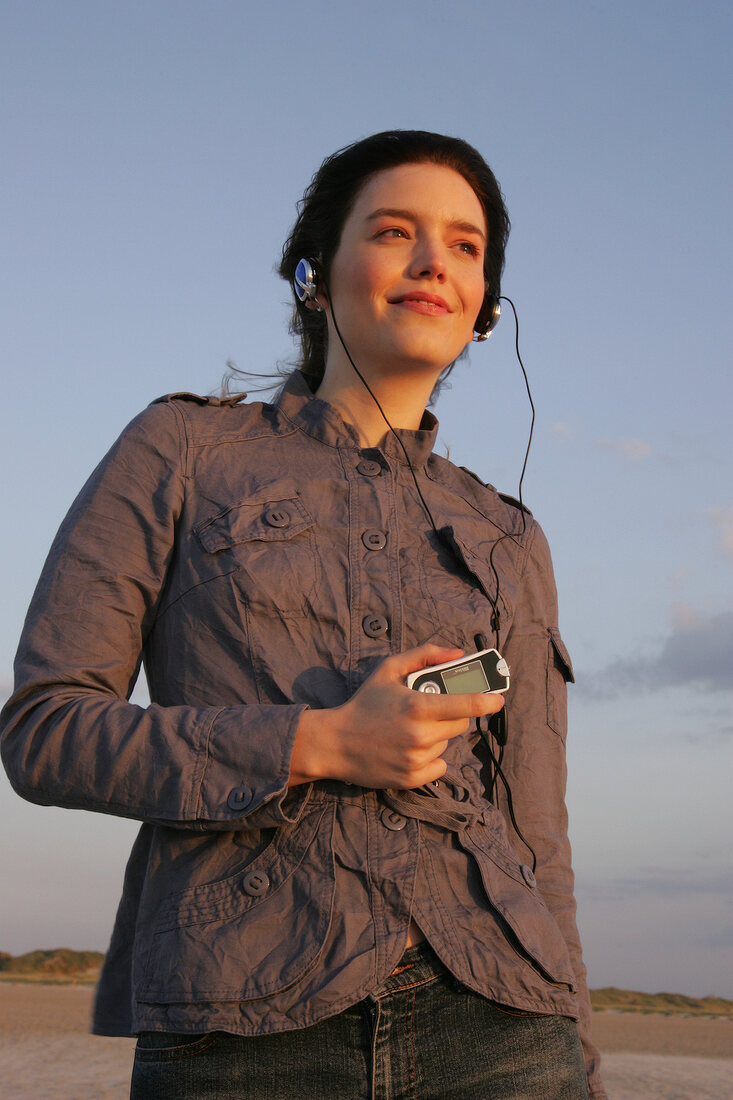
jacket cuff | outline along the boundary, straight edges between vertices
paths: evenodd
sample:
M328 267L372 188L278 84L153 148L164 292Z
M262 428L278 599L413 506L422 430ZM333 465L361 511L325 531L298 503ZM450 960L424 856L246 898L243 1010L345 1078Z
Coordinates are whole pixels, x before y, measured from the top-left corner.
M297 730L306 705L293 704L277 706L258 705L224 708L217 713L209 732L205 765L199 792L197 818L204 828L223 827L230 829L275 827L296 822L302 814L312 788L308 783L289 789L290 763Z

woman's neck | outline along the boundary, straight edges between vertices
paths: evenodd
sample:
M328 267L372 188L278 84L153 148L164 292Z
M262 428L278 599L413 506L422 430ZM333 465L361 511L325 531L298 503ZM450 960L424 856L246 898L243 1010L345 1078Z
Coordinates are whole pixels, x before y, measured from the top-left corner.
M374 396L385 413L384 417L374 399L349 363L346 369L338 371L327 370L317 392L318 397L326 401L338 410L345 421L357 429L362 446L373 447L379 444L388 430L385 416L393 429L418 429L434 386L434 380L413 376L408 378L394 377L367 380Z

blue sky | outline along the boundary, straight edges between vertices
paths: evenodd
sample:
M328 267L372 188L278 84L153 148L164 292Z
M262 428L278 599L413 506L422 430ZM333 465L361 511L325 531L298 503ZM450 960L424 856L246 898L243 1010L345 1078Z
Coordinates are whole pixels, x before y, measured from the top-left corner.
M3 401L0 407L4 513L0 688L6 695L23 615L54 531L84 479L128 420L155 396L173 390L215 391L229 360L257 372L289 358L288 291L272 271L301 193L323 157L351 140L388 127L421 127L464 136L483 152L502 183L513 224L503 289L516 302L538 419L523 496L551 538L560 595L561 626L578 674L571 700L569 803L582 927L591 984L733 996L733 949L730 782L733 744L733 491L731 487L731 79L733 9L728 3L636 2L372 2L370 6L177 0L113 3L5 0L0 39L5 285L0 302ZM135 824L95 815L33 807L17 799L1 779L3 905L0 948L15 954L41 945L105 948ZM488 345L474 347L438 404L441 448L505 491L516 492L529 418L508 310Z

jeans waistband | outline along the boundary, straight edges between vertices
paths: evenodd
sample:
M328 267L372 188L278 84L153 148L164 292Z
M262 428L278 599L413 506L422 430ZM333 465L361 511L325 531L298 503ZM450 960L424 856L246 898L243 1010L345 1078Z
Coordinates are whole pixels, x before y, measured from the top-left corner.
M449 973L428 943L424 941L405 951L398 964L393 971L381 985L372 992L369 999L377 999L433 981Z

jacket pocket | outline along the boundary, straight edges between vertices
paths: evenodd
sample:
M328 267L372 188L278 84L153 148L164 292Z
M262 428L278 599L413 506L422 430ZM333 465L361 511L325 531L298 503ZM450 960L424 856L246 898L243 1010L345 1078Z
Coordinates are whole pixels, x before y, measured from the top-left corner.
M505 567L501 565L501 584L497 586L497 578L488 561L451 527L443 527L439 540L429 534L419 556L421 574L419 584L424 596L423 609L430 614L434 633L429 637L456 644L470 651L475 648L474 635L480 631L492 640L494 611L498 611L503 636L511 620L511 583Z
M484 844L479 839L481 834L478 828L461 834L461 843L473 856L478 866L486 895L494 910L498 913L508 932L507 939L522 957L529 962L549 981L575 989L575 981L567 947L563 935L543 899L537 886L531 884L533 877L529 868L523 868L513 851L496 843L496 837L489 833Z
M548 630L547 662L546 679L547 723L556 733L564 739L567 732L567 700L566 683L575 681L570 657L558 630L551 626Z
M297 982L315 963L323 947L331 921L335 880L332 848L334 806L317 808L296 825L280 828L273 843L237 874L172 895L160 910L137 1000L156 1004L248 1000L276 993Z
M194 535L205 552L213 557L232 562L232 569L237 571L236 582L250 606L267 610L276 609L285 614L304 615L318 586L320 566L314 538L315 522L303 502L292 479L285 479L271 485L260 487L248 498L229 505L194 526Z

